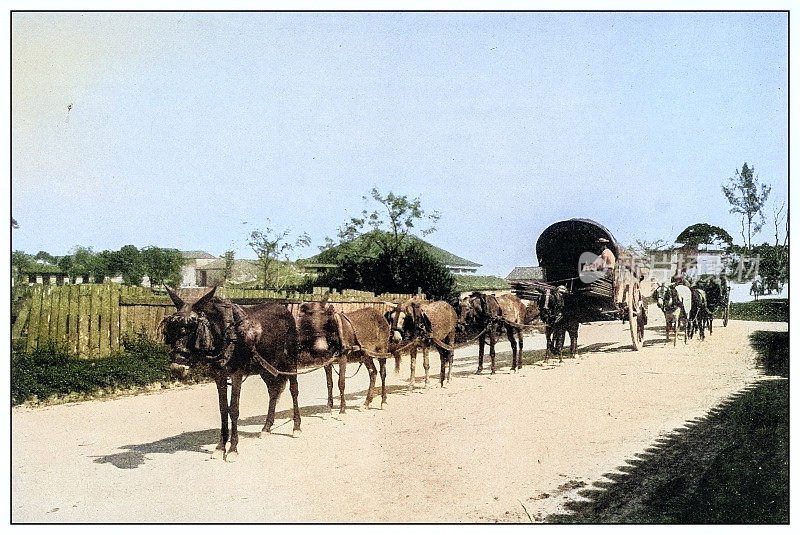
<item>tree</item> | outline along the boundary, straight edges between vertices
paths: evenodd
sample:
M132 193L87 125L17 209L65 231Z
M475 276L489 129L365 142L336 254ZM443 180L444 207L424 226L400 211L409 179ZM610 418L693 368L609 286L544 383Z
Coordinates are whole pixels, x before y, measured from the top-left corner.
M115 253L105 250L95 254L89 259L89 272L96 283L103 283L106 277L111 277L115 275L115 273L112 269Z
M389 256L395 253L387 250L379 252L375 257L347 256L343 257L336 268L320 276L315 285L371 291L377 294L386 293L416 293L419 288L431 299L444 299L451 295L455 288L455 278L447 268L418 243L409 242L401 245L397 257L402 261L400 269L393 269Z
M33 258L37 261L42 261L48 264L53 265L57 265L57 260L54 256L49 253L45 251L39 251Z
M224 261L224 265L222 273L223 286L232 275L233 271L235 253L232 249L224 253L223 257Z
M363 200L379 204L374 210L363 209L361 218L353 218L339 229L338 237L340 241L337 256L325 258L325 251L319 255L327 261L338 263L338 267L318 280L318 284L342 288L360 289L377 293L415 293L420 286L429 296L444 297L451 293L456 285L451 273L415 240L410 239L412 230L419 226L426 227L419 232L424 236L436 231L434 225L441 217L437 211L428 212L423 209L419 198L409 199L406 195L399 196L391 192L384 196L374 187ZM332 244L333 240L327 239L328 244Z
M167 249L151 246L142 249L140 253L142 269L143 274L148 276L151 286L162 285L165 283L175 286L180 284L181 276L181 270L185 261L183 255L177 249Z
M663 239L652 240L654 241L636 239L634 244L625 247L629 252L638 257L647 257L654 252L665 250L669 247L669 243Z
M368 232L371 239L366 242L374 241L382 251L397 253L416 224L426 221L430 222L431 226L419 232L424 236L436 231L434 224L440 219L440 215L436 210L428 214L422 207L419 198L409 199L406 195L399 196L390 191L385 197L377 189L373 188L368 196L361 197L366 201L371 200L379 204L379 207L371 211L364 209L361 218L353 218L339 229L338 236L341 243L352 242L355 238L368 234L367 227L377 232ZM332 239L327 241L332 244Z
M758 178L754 173L754 167L748 167L746 161L740 171L735 171L735 176L729 178L728 186L723 185L722 190L731 206L730 213L741 214L742 236L749 251L752 247L751 241L753 236L759 232L765 223L765 219L762 210L771 190L769 186L759 183Z
M14 280L18 280L22 272L31 267L35 264L34 260L27 254L20 250L12 251L11 261L12 276Z
M729 246L732 244L733 240L729 233L720 227L711 225L706 223L697 223L687 227L680 233L676 239L677 242L690 246L696 247L700 244L717 244Z
M113 271L122 275L124 285L137 286L141 284L144 273L144 268L140 251L133 245L125 245L116 253L112 263Z
M255 229L251 232L248 244L256 254L260 281L265 288L276 288L279 284L281 263L281 259L288 261L288 255L296 246L304 246L310 244L310 238L305 232L292 242L287 240L291 232L287 229L279 232L267 226L262 230Z
M73 278L77 276L87 276L91 273L93 250L89 247L78 246L72 254L72 260L70 268L68 271L69 276Z

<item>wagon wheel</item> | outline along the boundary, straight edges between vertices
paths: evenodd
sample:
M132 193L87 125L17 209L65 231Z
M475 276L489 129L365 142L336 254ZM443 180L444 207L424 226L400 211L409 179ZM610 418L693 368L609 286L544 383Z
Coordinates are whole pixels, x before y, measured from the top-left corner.
M626 303L628 310L628 316L630 332L634 350L638 351L643 347L645 315L638 282L631 282L626 289Z

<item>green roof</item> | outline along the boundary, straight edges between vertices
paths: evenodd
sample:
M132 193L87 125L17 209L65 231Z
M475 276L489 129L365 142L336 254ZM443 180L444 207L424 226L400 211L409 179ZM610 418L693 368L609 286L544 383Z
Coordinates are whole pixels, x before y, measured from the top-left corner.
M456 281L456 290L460 292L468 291L489 290L505 290L512 288L505 279L495 276L484 276L461 274L455 274L454 277Z
M218 257L216 257L204 251L181 251L181 253L185 259L214 259Z
M411 241L419 244L423 247L437 260L446 266L478 268L482 265L458 256L445 250L435 246L413 235L406 237ZM341 255L348 247L361 245L371 239L377 233L382 232L376 230L365 234L349 242L335 246L307 259L301 261L306 264L311 263L325 264L336 263ZM373 245L367 252L377 254L377 248Z

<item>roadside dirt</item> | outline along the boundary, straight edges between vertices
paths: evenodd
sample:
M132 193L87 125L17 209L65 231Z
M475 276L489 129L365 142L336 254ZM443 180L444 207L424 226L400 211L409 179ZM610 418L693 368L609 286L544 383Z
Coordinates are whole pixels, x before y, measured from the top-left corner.
M643 351L631 351L628 326L613 321L581 326L578 357L530 365L544 347L544 336L535 333L526 338L524 371L511 373L509 343L499 344L500 366L497 375L477 375L477 345L457 350L452 382L446 389L438 386L439 354L431 354L431 388L405 393L410 361L404 356L399 375L389 360L389 408L360 410L368 380L365 368L348 381L349 412L327 414L325 378L322 370L300 377L303 434L292 439L288 390L281 398L273 435L257 439L267 411L267 391L259 377L248 378L243 388L238 462L232 464L209 458L218 436L219 417L214 385L201 385L124 398L12 411L12 522L530 522L560 511L562 504L686 421L705 415L711 408L760 377L747 336L756 329L786 330L788 324L734 321L705 340L665 345L660 311L652 308ZM418 357L417 376L424 373Z

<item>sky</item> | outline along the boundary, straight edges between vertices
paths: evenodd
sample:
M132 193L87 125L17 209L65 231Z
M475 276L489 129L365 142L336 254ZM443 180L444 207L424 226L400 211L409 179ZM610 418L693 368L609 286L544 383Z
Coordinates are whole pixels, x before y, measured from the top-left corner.
M576 217L596 219L624 245L639 239L672 241L688 225L704 222L723 227L741 244L740 222L720 189L745 161L772 190L766 209L767 225L754 242L773 241L772 206L788 200L788 14L776 13L16 13L11 18L11 213L20 225L11 235L11 249L65 255L79 245L114 251L127 244L207 251L217 256L232 248L240 259L256 257L246 244L251 230L269 228L309 234L313 245L294 251L293 258L310 256L350 218L375 207L362 199L372 189L421 199L423 208L442 214L429 242L483 266L478 273L505 276L516 266L536 265L535 244L540 233L553 222Z

